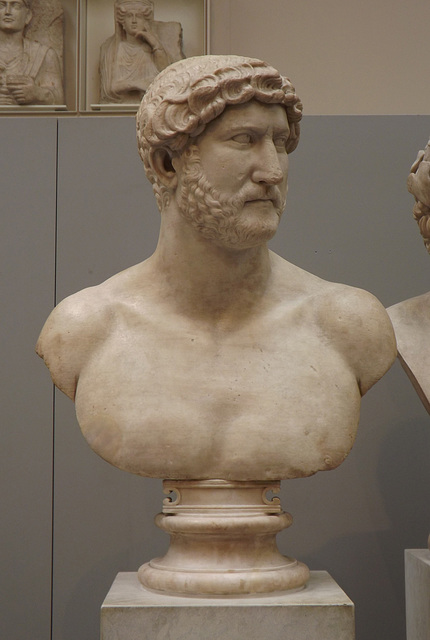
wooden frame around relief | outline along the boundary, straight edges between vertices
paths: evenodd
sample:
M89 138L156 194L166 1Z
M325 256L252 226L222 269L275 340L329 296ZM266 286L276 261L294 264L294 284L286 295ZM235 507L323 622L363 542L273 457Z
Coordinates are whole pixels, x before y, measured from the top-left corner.
M99 69L100 47L115 31L114 12L114 0L81 0L80 90L80 111L91 113L115 113L136 112L138 105L108 104L100 104L100 86ZM210 0L152 0L154 5L154 20L168 22L172 21L181 23L183 36L183 54L187 57L209 53L209 8Z

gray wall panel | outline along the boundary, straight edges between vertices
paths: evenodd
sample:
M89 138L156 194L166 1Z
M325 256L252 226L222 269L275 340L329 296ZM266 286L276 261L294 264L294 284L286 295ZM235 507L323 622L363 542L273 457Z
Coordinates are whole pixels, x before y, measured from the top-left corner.
M290 509L295 519L293 527L283 535L285 553L291 549L313 568L327 568L355 602L358 640L404 639L404 606L403 547L425 547L430 522L428 510L430 419L397 362L392 370L363 398L360 428L354 448L348 459L336 471L284 484L285 506ZM368 289L388 305L429 290L430 261L412 216L413 197L406 190L406 178L418 149L424 145L430 131L430 118L406 117L310 117L304 119L301 142L290 158L290 191L282 232L273 242L274 249L304 268L324 278Z
M357 640L403 639L405 635L404 608L403 547L425 547L430 523L428 508L430 419L397 362L392 370L363 398L360 428L354 448L348 459L336 471L284 484L284 503L295 518L294 526L283 535L285 553L291 550L312 567L329 570L356 604ZM301 142L290 158L290 189L282 232L273 242L274 249L304 268L328 280L340 281L367 289L379 297L386 306L429 290L430 261L412 216L413 197L406 190L406 176L419 148L425 144L430 131L430 118L405 116L401 117L310 117L304 119Z
M158 536L152 520L160 508L161 482L132 476L113 468L94 454L83 439L76 423L73 403L58 391L56 418L56 454L54 576L54 640L92 640L98 636L100 606L118 569L134 570L147 559L162 552L167 543ZM59 300L81 288L98 283L113 274L149 256L158 236L159 215L137 151L133 117L115 118L85 118L59 121L58 273L57 290Z
M46 639L50 636L51 564L51 501L53 396L49 376L34 352L36 339L54 299L55 216L56 172L56 121L45 119L21 119L3 118L0 122L2 151L0 159L1 227L0 269L2 360L0 449L1 453L0 477L2 518L0 526L1 558L0 636L11 640Z
M281 550L307 562L312 569L328 569L356 604L357 640L405 640L403 548L424 547L430 527L428 511L430 420L398 364L364 398L359 434L350 457L335 471L282 484L282 504L294 517L293 526L278 537ZM411 214L412 198L406 191L405 179L417 151L426 142L430 129L430 117L314 117L304 117L301 144L291 157L289 198L279 234L272 243L276 252L324 278L346 282L372 291L387 305L428 290L430 263ZM89 449L79 432L72 402L58 393L55 444L54 615L54 640L82 640L98 638L99 607L117 571L135 570L140 563L164 551L167 536L157 531L151 520L161 506L162 495L160 481L137 478L110 467ZM86 286L92 285L151 254L158 232L158 212L136 151L133 117L61 119L59 123L58 300ZM17 384L15 406L24 393L32 412L42 399L37 387L29 392ZM45 395L51 394L47 378L38 366L37 377L42 376ZM23 465L19 450L10 466ZM19 502L19 487L13 489L13 505ZM17 248L25 256L31 242ZM31 202L32 191L25 193L25 203ZM43 252L38 252L36 262L45 260ZM14 230L19 238L22 231L19 226Z

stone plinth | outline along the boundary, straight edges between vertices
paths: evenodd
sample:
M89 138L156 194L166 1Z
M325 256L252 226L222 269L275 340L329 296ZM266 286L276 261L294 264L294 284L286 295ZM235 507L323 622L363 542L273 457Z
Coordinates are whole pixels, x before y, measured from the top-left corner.
M307 586L299 591L280 592L264 596L241 596L200 598L187 596L171 596L148 591L139 581L136 573L119 573L116 578L101 608L101 640L203 640L267 640L354 640L354 605L327 572L312 572Z
M280 484L257 481L237 482L219 480L164 480L164 493L175 495L163 501L163 513L156 515L155 523L170 536L170 545L165 557L153 559L139 568L138 577L145 588L170 594L208 596L253 595L302 588L309 578L309 568L293 558L282 556L276 545L276 535L292 523L291 515L282 511L279 497L268 497L268 492L279 492Z
M405 550L405 574L406 596L406 612L407 640L429 640L430 636L430 549Z

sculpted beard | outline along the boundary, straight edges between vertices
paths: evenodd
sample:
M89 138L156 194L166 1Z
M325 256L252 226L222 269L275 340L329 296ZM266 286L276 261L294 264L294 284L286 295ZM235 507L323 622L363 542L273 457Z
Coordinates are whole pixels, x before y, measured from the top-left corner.
M192 145L184 154L183 175L183 186L179 196L179 209L186 220L206 238L232 248L249 247L271 239L276 232L280 218L285 206L285 202L276 186L265 187L264 196L273 200L273 204L276 211L276 220L271 216L247 216L243 209L246 201L261 197L261 187L246 187L232 197L226 197L211 185L201 166L198 149Z

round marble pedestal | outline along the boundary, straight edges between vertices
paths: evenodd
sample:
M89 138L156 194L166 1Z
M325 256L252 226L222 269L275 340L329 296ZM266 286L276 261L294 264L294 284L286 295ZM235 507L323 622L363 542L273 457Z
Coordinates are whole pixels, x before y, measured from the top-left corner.
M305 565L293 559L281 555L276 545L276 534L292 523L292 517L281 510L279 497L267 498L267 491L279 491L279 484L274 485L266 482L233 482L220 480L192 481L169 481L163 483L165 493L174 493L176 497L164 499L163 513L156 515L156 524L170 535L170 546L166 555L141 566L138 572L139 579L144 586L155 590L179 594L224 595L262 593L302 588L308 579L309 571Z

